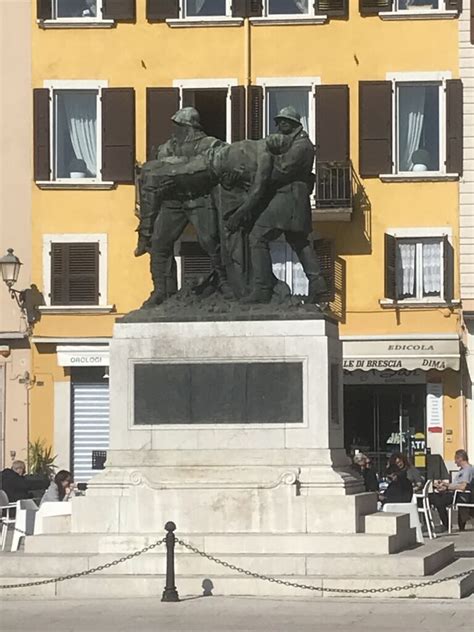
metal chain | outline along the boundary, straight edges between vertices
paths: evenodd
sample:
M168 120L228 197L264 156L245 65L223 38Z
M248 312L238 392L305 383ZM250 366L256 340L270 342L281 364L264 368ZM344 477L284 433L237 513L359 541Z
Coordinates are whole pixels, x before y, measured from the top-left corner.
M309 585L280 579L244 569L206 553L178 538L176 542L187 549L220 565L247 576L277 584L292 587L319 592L325 592L355 594L368 594L398 592L430 585L435 585L447 581L460 578L468 575L472 573L474 569L469 570L445 577L421 582L414 582L401 586L395 586L379 588L367 588L355 589L331 588Z
M102 570L107 569L134 558L161 545L166 541L165 536L159 540L139 550L122 557L118 559L90 569L79 572L53 578L19 584L14 584L0 585L0 589L7 589L25 587L37 586L60 582L89 575Z

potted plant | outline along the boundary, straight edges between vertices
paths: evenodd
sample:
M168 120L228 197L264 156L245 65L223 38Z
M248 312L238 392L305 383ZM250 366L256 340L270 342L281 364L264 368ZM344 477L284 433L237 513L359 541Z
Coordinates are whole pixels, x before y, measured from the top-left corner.
M424 149L419 149L414 151L411 158L413 165L413 171L428 171L429 169L430 155L428 151Z
M82 159L75 158L71 160L69 167L70 177L73 178L87 178L87 167L85 161Z

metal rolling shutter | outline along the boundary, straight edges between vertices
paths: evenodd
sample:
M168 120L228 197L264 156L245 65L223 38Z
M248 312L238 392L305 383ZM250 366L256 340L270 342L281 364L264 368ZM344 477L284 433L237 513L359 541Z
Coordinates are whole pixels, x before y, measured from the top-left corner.
M100 383L84 382L73 382L73 423L72 430L73 474L75 482L86 482L98 472L92 469L92 450L107 450L109 442L109 386L107 382Z

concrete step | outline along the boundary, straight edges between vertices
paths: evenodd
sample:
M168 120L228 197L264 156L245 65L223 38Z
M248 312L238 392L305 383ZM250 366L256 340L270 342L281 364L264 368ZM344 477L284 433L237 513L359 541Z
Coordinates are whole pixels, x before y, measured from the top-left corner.
M433 540L424 545L400 553L383 555L299 554L223 554L222 559L231 564L255 572L276 575L301 575L343 577L353 574L355 569L364 577L393 576L421 577L433 574L454 560L454 543L441 544ZM109 553L93 555L81 554L62 555L56 554L9 553L0 556L0 571L2 575L22 577L50 576L55 577L66 574L75 573L109 563L117 559L121 555ZM163 573L166 566L165 551L163 547L155 552L149 552L100 572L108 575L125 574L151 575ZM176 546L176 572L180 575L190 575L203 574L224 575L228 573L227 568Z
M398 534L409 529L410 527L410 518L409 514L403 514L383 512L378 512L361 517L364 532L370 534L386 534L391 535Z
M247 533L215 534L178 534L178 537L202 550L217 554L260 554L264 553L291 554L360 554L383 555L397 552L415 544L416 536L414 529L406 529L397 534L323 534L299 533L301 534ZM100 534L49 534L27 537L24 550L29 553L129 553L155 542L162 534L139 535L131 534L116 535Z
M466 596L474 590L474 572L472 560L458 560L427 579L416 580L411 577L401 576L395 577L363 578L359 575L342 577L319 577L304 575L286 575L274 576L278 583L263 580L230 572L226 575L205 574L189 575L176 575L176 583L179 594L196 596L202 594L203 584L211 582L214 595L291 596L304 596L309 594L316 597L341 596L341 592L331 592L330 589L349 591L344 596L383 598L410 597L446 599L458 599ZM30 598L35 597L49 598L88 599L136 597L153 597L160 598L165 584L165 575L110 575L94 575L33 587L2 589L2 597ZM473 571L467 576L434 584L387 592L380 592L355 593L350 591L357 590L368 591L391 587L402 587L407 584L437 580L468 570ZM0 580L0 585L22 583L24 578L3 576ZM295 582L318 588L316 591L285 585L285 582ZM43 577L36 577L35 581L40 581Z

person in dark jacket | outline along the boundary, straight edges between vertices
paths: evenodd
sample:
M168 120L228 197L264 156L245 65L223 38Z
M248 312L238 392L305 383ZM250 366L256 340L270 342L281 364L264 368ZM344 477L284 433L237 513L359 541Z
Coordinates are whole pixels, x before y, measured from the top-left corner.
M355 472L363 477L365 490L367 492L377 492L379 488L379 485L375 471L371 467L368 457L362 453L356 453L353 458L353 468Z
M45 484L43 480L33 480L25 476L26 466L23 461L17 460L12 463L11 468L6 468L2 471L0 488L4 490L8 497L10 503L14 503L19 500L31 498L32 496L31 491L37 489L43 489Z
M410 503L413 495L413 489L412 484L408 478L406 470L400 470L398 466L394 465L388 468L386 472L386 477L391 481L382 497L382 503Z

